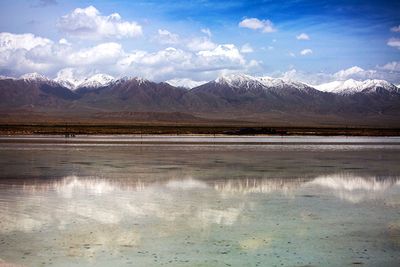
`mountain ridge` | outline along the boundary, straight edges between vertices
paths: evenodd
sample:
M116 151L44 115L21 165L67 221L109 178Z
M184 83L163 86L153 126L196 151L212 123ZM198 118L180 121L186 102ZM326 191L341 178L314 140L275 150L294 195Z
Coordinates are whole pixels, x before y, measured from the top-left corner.
M399 86L384 80L374 79L368 79L363 81L351 79L333 81L316 85L312 85L290 79L276 78L265 76L253 76L245 74L228 74L222 75L211 81L194 81L188 78L168 80L160 83L167 83L174 87L178 87L192 89L211 82L220 83L235 87L247 87L256 86L258 83L270 88L286 87L290 86L300 88L312 88L322 92L336 93L341 94L350 94L363 92L362 90L373 87L380 87L389 88L395 91ZM97 88L107 86L113 83L130 80L147 81L151 81L141 77L125 77L116 78L108 74L100 73L81 79L71 79L58 77L51 79L36 72L23 74L19 78L4 76L0 76L0 80L7 80L5 79L47 82L54 82L62 86L71 90L75 90L83 87L88 88Z
M324 88L320 90L312 86L297 81L267 77L255 77L243 74L239 75L225 75L214 80L189 89L174 86L166 82L158 83L138 77L123 77L117 79L111 76L97 75L85 79L81 86L70 89L64 85L68 81L58 80L52 80L38 74L29 74L17 79L5 77L0 78L0 113L5 114L22 112L42 112L46 114L58 114L65 113L79 117L97 113L129 114L129 112L167 112L173 113L179 112L192 115L197 118L202 118L257 121L272 119L288 123L298 120L312 120L322 122L337 117L341 120L346 120L357 117L362 122L374 118L397 120L400 113L400 89L394 85L385 81L372 80L342 83L346 85L353 83L359 86L352 89L350 93L343 93L339 90L332 92Z

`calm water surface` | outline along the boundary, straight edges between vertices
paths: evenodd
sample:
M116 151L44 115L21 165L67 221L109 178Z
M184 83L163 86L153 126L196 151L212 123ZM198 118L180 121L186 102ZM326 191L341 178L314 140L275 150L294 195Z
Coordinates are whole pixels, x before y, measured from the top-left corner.
M1 142L8 137L0 137L0 266L355 266L400 266L400 140L396 138L346 138L293 137L273 144L270 137L257 140L268 144L244 145L249 138L228 138L232 144L219 144L212 138L208 141L198 137L172 137L174 144L167 145L161 137L145 137L158 139L164 144L111 144L115 139L106 136L98 138L99 147L93 143L64 143L36 142L37 137L19 137L33 139L28 142ZM185 144L185 138L191 138L204 144ZM116 139L135 139L130 136ZM81 137L92 141L97 138Z

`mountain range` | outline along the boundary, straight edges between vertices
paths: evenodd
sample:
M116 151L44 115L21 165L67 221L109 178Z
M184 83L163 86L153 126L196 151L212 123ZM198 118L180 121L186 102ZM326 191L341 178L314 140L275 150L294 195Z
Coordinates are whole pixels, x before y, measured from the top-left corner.
M386 81L380 80L358 81L354 80L336 81L315 86L295 81L268 77L255 77L243 74L222 75L215 80L207 82L196 82L186 79L158 83L136 77L132 78L128 77L117 79L105 74L97 74L81 81L68 79L50 79L32 72L18 78L0 77L0 113L2 122L26 120L32 119L34 115L54 118L59 117L79 119L80 118L92 118L127 121L156 120L161 117L168 121L200 121L204 120L215 121L222 120L289 125L352 125L375 126L400 126L400 88Z

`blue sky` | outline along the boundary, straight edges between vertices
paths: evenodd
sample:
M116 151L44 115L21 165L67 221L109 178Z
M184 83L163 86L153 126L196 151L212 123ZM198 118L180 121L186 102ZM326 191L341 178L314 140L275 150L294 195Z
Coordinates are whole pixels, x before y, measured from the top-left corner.
M296 79L314 84L337 79L355 78L359 79L378 78L400 83L400 7L400 1L270 1L216 1L200 0L192 1L120 0L116 1L4 0L0 2L0 75L17 76L27 72L38 72L51 77L77 78L105 72L114 76L139 76L158 81L176 78L189 78L195 80L211 80L224 73L240 72L256 75L266 75Z

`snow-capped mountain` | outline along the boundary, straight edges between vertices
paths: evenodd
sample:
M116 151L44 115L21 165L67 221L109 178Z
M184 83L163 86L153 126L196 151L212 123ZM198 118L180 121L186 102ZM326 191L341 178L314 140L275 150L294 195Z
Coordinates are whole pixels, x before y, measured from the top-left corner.
M229 75L224 75L220 76L216 79L213 81L217 84L223 85L231 87L246 89L249 89L263 86L262 82L257 78L249 75L243 74L227 74Z
M212 83L242 90L262 89L276 92L277 93L283 93L283 90L293 90L308 91L311 89L315 89L319 91L343 95L352 95L356 93L377 93L380 89L392 93L400 93L400 85L395 85L386 81L373 79L362 81L352 79L341 81L335 81L314 86L288 79L276 78L266 76L256 77L244 74L230 74L220 76L210 83ZM16 78L8 77L4 76L0 76L0 80L9 79L23 80L29 82L56 83L60 86L73 90L80 88L96 88L110 86L111 84L132 81L136 81L139 85L150 81L140 77L130 77L126 76L118 79L108 74L96 74L90 77L82 79L66 76L59 76L54 79L48 78L38 73L28 73ZM205 81L196 81L186 78L181 79L175 79L167 80L166 83L175 87L191 89L207 84Z
M43 81L47 82L52 80L38 73L34 72L35 73L28 73L23 75L19 77L19 79L27 81Z
M0 75L0 80L5 80L10 79L11 80L15 80L15 78L13 77L6 76Z
M303 83L286 79L278 78L274 78L266 76L256 77L248 75L242 74L232 74L228 75L224 75L217 78L214 82L218 84L236 88L247 89L245 90L258 89L256 90L262 89L268 91L274 91L277 93L284 93L285 90L297 90L301 91L308 90L313 88Z
M115 78L109 75L105 74L96 74L92 76L84 79L80 79L72 77L67 77L59 76L53 80L55 81L60 84L60 85L70 89L73 90L84 87L87 88L95 88L107 86L109 85L116 80Z
M377 92L378 89L382 89L391 92L398 92L399 89L394 85L386 81L382 80L375 80L377 79L371 80L359 81L352 79L342 81L336 81L315 86L316 89L327 92L339 94L344 95L350 95L363 92L368 93Z
M40 112L73 110L96 112L181 112L191 114L200 114L208 117L226 119L235 119L240 117L263 118L276 116L285 121L297 116L296 120L303 119L308 116L316 116L316 120L323 118L330 119L366 116L372 114L371 118L385 118L396 121L400 112L400 89L389 82L378 80L355 81L357 80L338 81L314 87L300 82L280 78L258 77L242 74L223 75L214 80L188 90L170 81L158 83L138 77L125 77L117 79L109 75L103 74L97 74L86 79L76 79L69 73L60 74L56 79L50 79L36 73L24 75L17 79L0 79L0 110L17 111L27 109ZM196 86L187 80L181 82L187 87Z
M166 83L176 87L180 87L190 89L201 85L207 83L207 81L196 81L186 78L182 78L184 79L175 79L167 80Z
M71 90L73 90L77 88L82 82L81 80L74 78L62 77L58 77L53 80L62 86L67 88Z
M139 85L144 84L150 82L150 81L142 77L134 77L124 76L124 77L117 79L116 82L122 82L133 81L139 84Z
M115 81L115 78L109 75L105 74L96 74L86 79L79 84L78 87L94 88L103 87L110 85L111 83Z
M256 78L267 87L270 88L277 88L294 87L300 89L304 89L309 87L309 86L303 83L295 81L285 79L268 77L269 76L265 76L261 77Z

